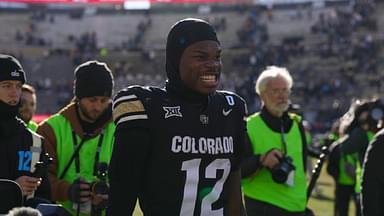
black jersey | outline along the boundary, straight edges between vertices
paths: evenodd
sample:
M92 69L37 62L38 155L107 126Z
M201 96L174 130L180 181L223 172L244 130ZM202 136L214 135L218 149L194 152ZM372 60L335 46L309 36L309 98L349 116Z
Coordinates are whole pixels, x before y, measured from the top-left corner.
M245 122L245 103L240 97L232 93L224 91L219 91L208 97L208 101L205 107L189 103L182 99L170 96L164 89L151 87L145 88L136 86L120 91L114 100L114 117L118 132L120 130L129 131L138 129L147 131L142 140L148 140L147 153L140 152L128 153L126 157L133 154L138 158L141 153L146 159L136 166L142 166L142 171L139 189L137 191L141 207L145 215L207 215L212 216L225 214L224 206L227 199L225 188L227 178L231 172L238 170L243 146L244 133L246 129ZM114 169L122 169L128 163L136 163L130 159L120 160L119 166L113 164L116 159L112 158L111 167L112 183L113 181ZM125 145L127 150L135 151L135 145L143 145L143 143L136 143L128 138L120 141L119 145ZM121 131L116 134L125 134ZM120 156L125 157L120 151ZM126 172L131 173L127 168ZM126 178L130 178L128 173Z

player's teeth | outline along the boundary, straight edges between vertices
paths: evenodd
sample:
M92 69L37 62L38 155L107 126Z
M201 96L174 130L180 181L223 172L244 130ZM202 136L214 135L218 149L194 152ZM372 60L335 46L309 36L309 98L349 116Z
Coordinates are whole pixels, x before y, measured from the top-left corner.
M201 79L205 81L214 81L215 80L215 76L213 75L203 75L205 76L201 76Z

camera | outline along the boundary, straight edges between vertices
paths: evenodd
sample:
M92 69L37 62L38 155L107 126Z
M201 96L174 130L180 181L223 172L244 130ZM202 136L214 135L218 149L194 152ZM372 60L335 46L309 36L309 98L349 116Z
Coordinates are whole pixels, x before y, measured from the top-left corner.
M104 162L100 162L97 166L97 180L92 182L90 185L91 192L95 195L107 195L109 190L109 187L107 182L107 178L108 164ZM104 198L99 199L92 205L91 215L95 215L97 216L101 215L101 211L107 207L107 200Z
M48 166L52 161L53 159L48 155L50 154L46 153L41 156L41 160L36 163L35 166L35 171L33 172L33 176L36 177L41 178L45 176L47 172Z
M277 183L281 183L281 184L286 182L288 178L289 173L294 170L295 170L295 167L292 162L293 161L291 157L287 156L284 156L284 157L280 159L280 163L274 167L271 171L273 180Z
M109 187L107 183L107 178L108 164L104 162L100 162L97 166L97 180L92 182L90 185L91 190L93 194L108 194Z

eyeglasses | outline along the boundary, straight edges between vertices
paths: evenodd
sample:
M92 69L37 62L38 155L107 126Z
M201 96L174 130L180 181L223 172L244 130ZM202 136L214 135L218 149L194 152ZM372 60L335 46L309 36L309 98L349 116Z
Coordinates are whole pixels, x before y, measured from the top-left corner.
M273 96L282 95L289 95L291 94L291 90L289 89L284 88L282 89L272 89L268 90L270 94L271 93Z

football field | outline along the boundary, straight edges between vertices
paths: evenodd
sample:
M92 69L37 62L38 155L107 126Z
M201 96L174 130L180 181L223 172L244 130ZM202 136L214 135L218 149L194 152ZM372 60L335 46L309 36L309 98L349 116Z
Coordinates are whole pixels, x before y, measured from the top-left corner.
M314 211L315 215L316 216L333 216L334 206L333 202L334 196L334 182L332 178L326 173L326 164L325 164L322 170L322 172L318 181L316 185L318 185L317 186L321 192L322 197L317 197L315 192L311 194L313 195L312 196L309 201L308 207ZM352 201L350 203L349 214L350 216L354 216L355 208L355 207Z

